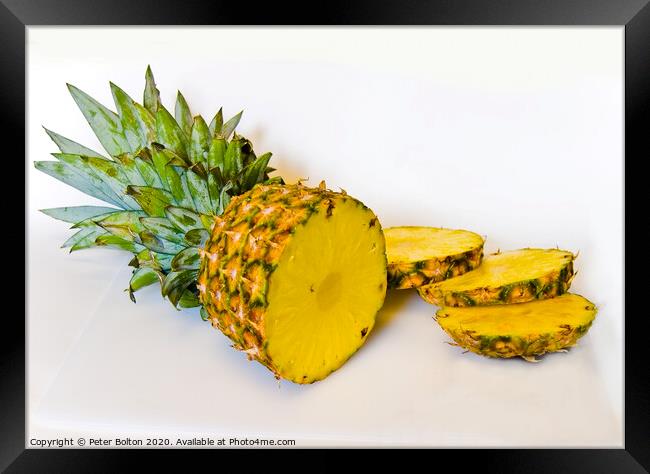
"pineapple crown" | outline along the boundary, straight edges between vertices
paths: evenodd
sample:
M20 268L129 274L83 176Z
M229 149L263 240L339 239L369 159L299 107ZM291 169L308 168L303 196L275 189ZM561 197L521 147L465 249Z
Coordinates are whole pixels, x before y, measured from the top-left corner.
M128 290L131 299L135 302L134 292L159 281L162 294L176 307L194 307L200 305L195 284L200 262L199 250L208 239L215 217L222 213L232 197L246 192L259 183L283 183L282 177L268 177L274 169L268 166L272 153L257 156L250 141L235 132L243 112L224 122L222 110L217 111L209 126L199 114L193 118L185 98L178 92L174 116L162 105L152 72L148 66L145 76L146 82L142 106L114 84L110 83L117 113L110 110L74 86L68 85L69 91L106 152L106 156L51 131L45 130L61 151L53 154L57 161L35 161L35 167L53 177L115 207L83 206L54 208L41 210L47 215L72 224L76 232L63 245L73 251L95 247L108 247L128 251L134 255L129 265L134 267Z

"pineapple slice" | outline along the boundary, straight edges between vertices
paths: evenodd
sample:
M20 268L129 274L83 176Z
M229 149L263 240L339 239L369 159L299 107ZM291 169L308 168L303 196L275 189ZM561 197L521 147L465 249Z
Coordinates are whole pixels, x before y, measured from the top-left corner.
M479 266L482 260L484 239L480 235L464 230L454 230L441 228L405 226L388 228L384 230L387 250L389 287L397 289L415 288L463 274Z
M576 256L569 252L557 249L522 249L500 253L486 257L477 269L452 279L418 288L421 297L430 303L440 306L469 306L508 303L521 303L539 299L551 298L567 292L574 274L573 263Z
M341 366L366 340L374 325L376 314L383 304L387 285L387 266L383 233L377 217L359 201L345 194L328 191L322 182L320 189L302 186L260 185L249 192L233 199L217 222L203 252L198 284L200 298L212 323L234 342L234 346L269 368L276 376L303 384L320 380Z
M501 358L509 358L519 356L531 361L537 356L549 352L557 352L574 345L578 339L586 333L594 320L597 310L594 304L585 298L575 294L565 294L556 298L510 305L459 308L443 307L436 314L436 320L445 332L460 346L469 351L486 356Z

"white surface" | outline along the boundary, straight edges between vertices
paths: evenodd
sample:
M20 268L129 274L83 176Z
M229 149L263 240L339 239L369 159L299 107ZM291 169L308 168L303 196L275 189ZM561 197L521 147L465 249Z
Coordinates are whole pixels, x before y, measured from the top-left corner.
M29 309L28 320L29 438L57 436L226 436L295 438L299 445L552 446L622 446L623 305L622 300L623 28L388 28L67 29L28 28ZM39 126L43 125L93 148L101 148L64 87L69 81L110 106L109 79L140 99L146 64L151 63L164 103L172 109L176 88L181 89L193 111L210 117L221 104L229 117L245 107L240 131L253 140L257 151L274 151L273 164L290 180L301 177L343 188L373 208L385 226L410 224L466 228L489 236L486 249L555 246L580 252L573 289L601 306L592 330L569 353L546 356L539 364L481 358L445 344L448 339L431 318L435 309L421 301L413 291L390 293L369 341L345 366L323 381L306 387L277 382L266 369L229 348L228 339L199 319L197 311L177 312L151 288L141 292L134 306L123 291L129 279L128 255L101 249L70 254L58 247L72 232L35 209L89 203L94 200L33 169L30 161L46 159L55 148Z

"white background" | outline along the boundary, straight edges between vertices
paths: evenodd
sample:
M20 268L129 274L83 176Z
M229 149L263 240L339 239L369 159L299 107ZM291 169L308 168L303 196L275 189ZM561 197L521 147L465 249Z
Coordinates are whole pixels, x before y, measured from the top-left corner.
M28 326L28 436L233 436L293 438L300 445L545 446L622 446L623 303L622 298L623 241L623 28L337 28L113 29L28 28ZM315 186L321 179L361 199L378 214L383 225L429 225L471 229L488 237L486 250L557 246L580 253L573 289L601 307L593 328L570 353L545 356L539 363L481 358L445 344L448 339L432 318L435 308L421 301L414 291L390 292L367 344L342 368L323 381L306 387L277 381L262 367L229 348L228 340L191 311L177 312L152 287L138 294L138 304L131 304L126 293L129 255L105 249L71 253L58 247L71 234L66 225L36 212L41 208L94 203L93 199L33 169L32 160L44 160L56 149L41 128L41 124L92 148L101 148L64 86L69 81L112 108L109 79L141 101L146 64L152 66L164 103L172 110L176 89L182 90L193 112L210 118L221 104L229 117L245 108L239 131L253 140L257 152L273 151L272 163L289 181L308 177Z

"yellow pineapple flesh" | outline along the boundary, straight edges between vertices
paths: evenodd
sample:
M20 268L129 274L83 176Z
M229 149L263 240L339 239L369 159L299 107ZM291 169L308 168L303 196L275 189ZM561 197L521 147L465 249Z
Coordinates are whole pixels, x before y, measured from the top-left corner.
M466 307L442 307L436 314L437 322L456 344L469 351L489 357L508 358L519 356L529 360L544 353L560 351L574 345L589 329L595 317L597 310L594 304L582 296L568 293L555 298L510 305Z
M310 383L322 379L342 365L366 340L374 325L375 317L384 300L387 284L385 241L379 221L372 211L357 200L345 194L326 190L323 183L320 188L310 188L300 185L259 185L249 192L234 198L217 221L203 251L198 280L199 296L212 323L233 341L235 347L266 366L278 377L298 383Z
M402 289L415 288L461 275L479 266L482 260L484 239L479 235L470 231L428 227L404 226L384 229L388 262L389 288Z
M521 249L496 254L485 257L481 265L476 269L458 277L418 288L421 297L430 303L440 306L466 306L519 303L558 296L567 292L574 275L573 262L576 257L570 252L557 249Z

